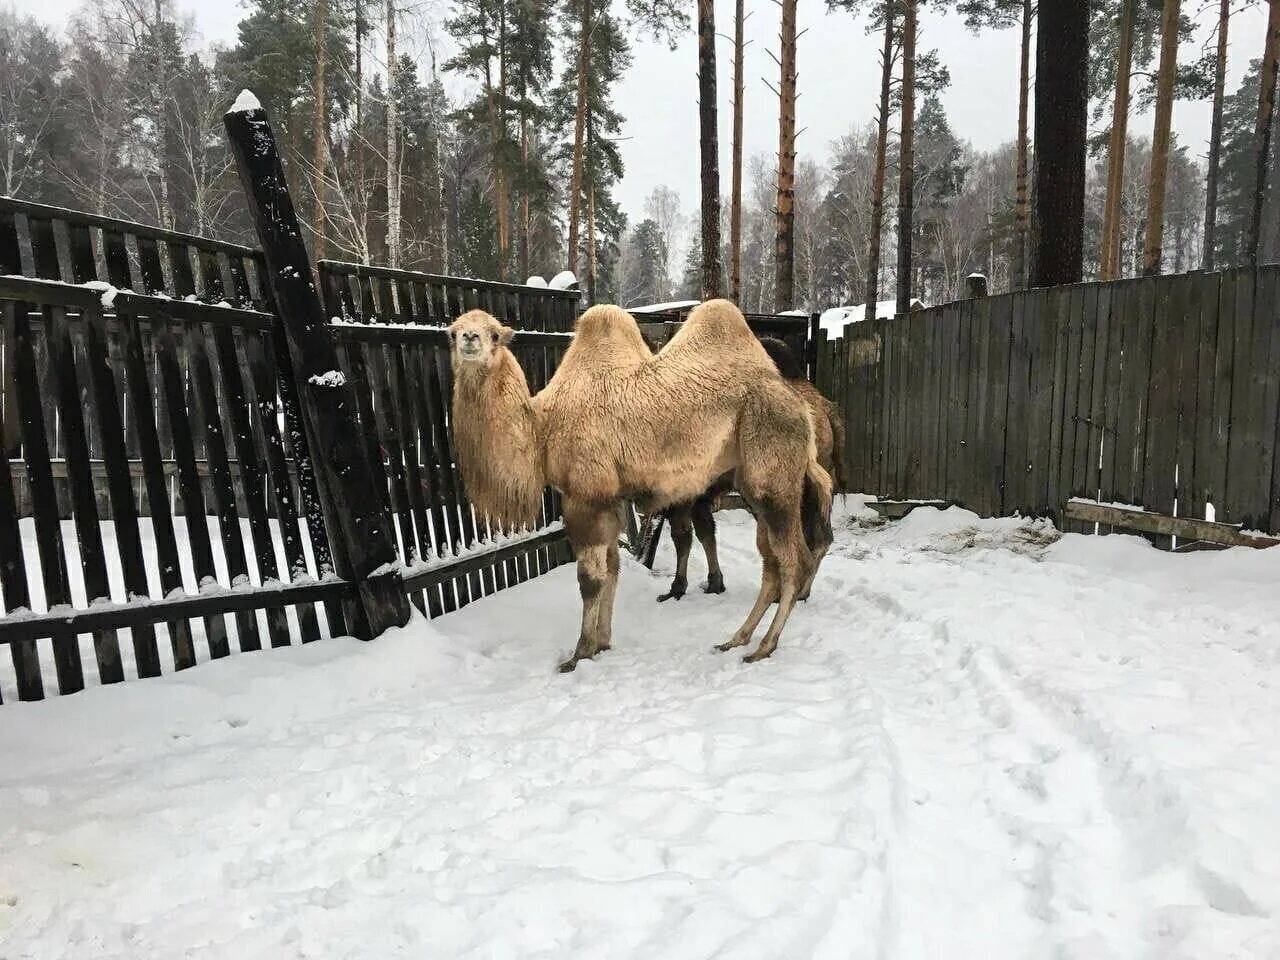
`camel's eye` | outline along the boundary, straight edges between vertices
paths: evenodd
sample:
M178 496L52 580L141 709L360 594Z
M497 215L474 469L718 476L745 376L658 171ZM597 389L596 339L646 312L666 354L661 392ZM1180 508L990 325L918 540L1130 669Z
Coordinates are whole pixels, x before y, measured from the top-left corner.
M499 342L500 336L499 332L495 331L491 333L491 338L493 343L496 344Z

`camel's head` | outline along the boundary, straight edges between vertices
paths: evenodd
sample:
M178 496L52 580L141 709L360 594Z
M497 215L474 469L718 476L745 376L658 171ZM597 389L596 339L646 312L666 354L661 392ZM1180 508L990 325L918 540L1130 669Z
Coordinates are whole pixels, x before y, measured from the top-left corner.
M511 342L514 332L511 328L501 324L495 317L481 310L472 310L459 317L448 329L453 367L455 371L469 370L484 371L491 369L498 357L501 349Z

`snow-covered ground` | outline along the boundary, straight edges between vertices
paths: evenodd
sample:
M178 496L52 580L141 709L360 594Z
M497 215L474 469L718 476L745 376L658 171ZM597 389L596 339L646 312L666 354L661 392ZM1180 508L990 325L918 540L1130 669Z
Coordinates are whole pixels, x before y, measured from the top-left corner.
M729 593L655 604L672 562L667 553L652 576L628 561L623 573L613 651L563 677L554 666L573 646L579 613L572 568L366 645L344 639L231 658L183 673L0 710L0 958L664 958L1276 958L1280 947L1280 550L1168 556L1131 537L1063 537L1043 525L923 509L893 526L841 528L811 601L799 608L773 660L753 666L710 651L747 612L757 568L747 516L722 514L722 553Z

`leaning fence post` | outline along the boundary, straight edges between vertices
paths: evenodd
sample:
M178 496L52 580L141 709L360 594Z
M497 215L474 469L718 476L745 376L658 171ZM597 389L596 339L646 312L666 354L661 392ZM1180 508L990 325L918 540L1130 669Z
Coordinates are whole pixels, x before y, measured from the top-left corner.
M266 114L252 94L245 90L223 119L246 199L259 237L275 299L278 322L291 356L304 426L313 458L321 506L333 551L336 573L358 585L357 601L348 607L348 630L360 639L370 639L392 626L404 625L410 616L407 595L396 567L397 556L386 512L378 493L355 416L356 404L353 387L340 376L325 375L341 368L314 283L312 268L286 182L278 149Z

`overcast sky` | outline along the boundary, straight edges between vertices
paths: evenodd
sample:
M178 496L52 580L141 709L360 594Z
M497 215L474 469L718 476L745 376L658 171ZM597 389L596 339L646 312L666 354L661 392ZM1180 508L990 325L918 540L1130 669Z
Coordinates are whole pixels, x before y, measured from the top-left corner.
M698 139L695 37L690 33L674 52L648 39L635 42L634 64L617 90L617 107L626 119L623 152L627 172L619 198L633 221L642 216L644 198L656 184L666 184L679 192L686 213L695 210L698 196ZM799 11L798 82L797 128L802 131L797 147L802 156L826 157L831 142L854 126L870 121L878 96L878 38L865 35L865 23L846 14L827 14L824 3L802 0ZM982 149L1013 140L1016 122L1017 32L1012 30L974 37L955 16L942 16L926 8L922 12L920 49L938 48L953 80L943 98L954 132ZM766 77L776 85L778 69L766 51L776 49L780 8L771 0L749 0L745 111L745 153L775 153L777 145L777 100L765 85ZM177 0L179 8L189 12L206 43L233 44L243 8L232 0ZM1258 7L1234 17L1228 89L1234 89L1249 59L1260 57L1266 12ZM723 192L728 193L728 162L730 146L731 40L719 40L720 142L724 172ZM1173 126L1195 154L1202 155L1209 124L1209 102L1176 103ZM12 6L57 25L63 24L81 0L9 0ZM716 0L719 33L732 33L733 0ZM1151 120L1148 115L1130 120L1133 134L1149 136Z

